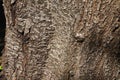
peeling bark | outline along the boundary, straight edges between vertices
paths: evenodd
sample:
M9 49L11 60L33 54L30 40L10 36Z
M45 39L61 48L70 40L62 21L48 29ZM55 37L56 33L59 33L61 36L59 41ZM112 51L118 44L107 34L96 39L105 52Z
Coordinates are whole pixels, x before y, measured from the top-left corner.
M120 0L104 0L106 1L100 0L4 0L4 6L6 18L6 31L5 42L6 40L3 64L4 66L4 73L7 79L8 80L116 80L120 79Z

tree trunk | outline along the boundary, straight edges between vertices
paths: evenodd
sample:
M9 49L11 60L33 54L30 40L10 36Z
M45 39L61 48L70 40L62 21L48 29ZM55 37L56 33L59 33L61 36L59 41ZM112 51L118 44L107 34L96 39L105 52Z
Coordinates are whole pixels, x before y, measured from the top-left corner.
M120 79L120 0L4 0L4 7L6 19L6 27L5 44L5 48L3 56L3 65L4 69L3 71L7 79L8 80L116 80Z

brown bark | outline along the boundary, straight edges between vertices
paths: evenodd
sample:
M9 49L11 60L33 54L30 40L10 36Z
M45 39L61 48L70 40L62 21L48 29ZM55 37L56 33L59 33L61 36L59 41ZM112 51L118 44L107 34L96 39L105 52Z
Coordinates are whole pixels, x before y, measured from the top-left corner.
M4 0L4 6L6 18L6 35L5 40L6 42L4 56L4 74L8 80L112 80L116 80L120 79L120 1L118 0L61 0Z

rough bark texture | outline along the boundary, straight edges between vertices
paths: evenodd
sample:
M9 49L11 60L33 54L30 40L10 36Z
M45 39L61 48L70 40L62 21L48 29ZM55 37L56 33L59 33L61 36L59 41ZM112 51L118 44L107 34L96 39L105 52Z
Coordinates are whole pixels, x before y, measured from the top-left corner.
M3 64L4 66L4 73L7 79L8 80L116 80L120 79L120 0L4 0L4 6L6 18L6 34L5 41L6 41Z

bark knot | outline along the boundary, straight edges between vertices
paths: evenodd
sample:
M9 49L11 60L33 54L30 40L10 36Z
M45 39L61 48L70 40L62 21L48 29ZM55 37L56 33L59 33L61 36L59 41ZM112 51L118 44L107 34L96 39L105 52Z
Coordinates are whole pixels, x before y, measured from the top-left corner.
M84 33L77 33L74 35L74 39L75 38L77 42L83 42L85 40L85 36Z

